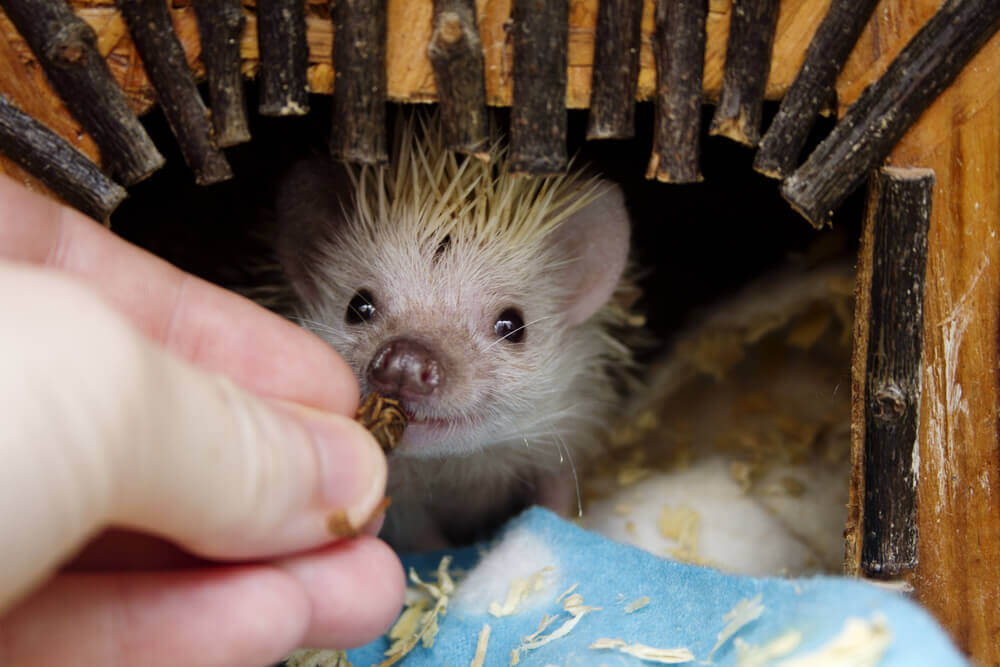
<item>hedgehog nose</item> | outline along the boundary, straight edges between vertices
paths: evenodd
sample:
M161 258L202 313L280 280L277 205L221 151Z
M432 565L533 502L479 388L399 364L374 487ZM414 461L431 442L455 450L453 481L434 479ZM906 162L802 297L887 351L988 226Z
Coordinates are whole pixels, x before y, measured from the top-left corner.
M375 353L366 373L375 390L386 396L414 400L424 398L433 393L443 382L442 368L435 355L427 346L412 339L401 338L387 341Z

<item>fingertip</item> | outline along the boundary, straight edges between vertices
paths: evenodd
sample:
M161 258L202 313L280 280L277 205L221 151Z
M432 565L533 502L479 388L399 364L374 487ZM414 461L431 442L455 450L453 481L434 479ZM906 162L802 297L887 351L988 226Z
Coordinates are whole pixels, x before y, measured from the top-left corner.
M347 649L365 644L385 632L398 616L405 598L405 575L399 557L383 542L368 535L353 540L341 542L321 550L284 561L280 566L298 580L311 599L312 613L310 624L302 643L302 647Z

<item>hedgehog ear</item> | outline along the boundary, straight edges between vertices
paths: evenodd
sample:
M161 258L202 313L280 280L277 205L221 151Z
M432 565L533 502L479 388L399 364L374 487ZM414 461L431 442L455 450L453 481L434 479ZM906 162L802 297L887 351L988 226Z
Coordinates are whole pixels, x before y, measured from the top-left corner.
M619 186L606 181L601 183L602 193L594 200L573 214L554 232L553 243L561 247L570 260L562 270L562 280L570 291L567 319L571 326L583 322L609 301L626 268L630 244L630 225L622 191Z
M319 287L315 276L323 274L316 268L325 259L317 249L323 245L316 241L328 238L345 222L344 207L349 204L351 193L351 180L345 168L328 158L312 158L297 162L289 170L278 185L275 203L275 244L279 262L298 295L306 301L313 301L319 297Z

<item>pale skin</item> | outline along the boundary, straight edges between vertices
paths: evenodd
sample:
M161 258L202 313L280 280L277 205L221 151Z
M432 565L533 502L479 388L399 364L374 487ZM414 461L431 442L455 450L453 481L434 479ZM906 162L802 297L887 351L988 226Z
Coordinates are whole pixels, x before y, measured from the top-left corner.
M0 664L266 665L297 647L350 647L372 640L392 622L403 600L404 578L398 559L385 544L371 536L335 540L327 530L327 518L339 512L358 527L372 520L385 491L386 463L373 438L350 418L357 408L358 386L347 364L319 339L245 300L184 273L121 240L95 222L0 176L0 536Z

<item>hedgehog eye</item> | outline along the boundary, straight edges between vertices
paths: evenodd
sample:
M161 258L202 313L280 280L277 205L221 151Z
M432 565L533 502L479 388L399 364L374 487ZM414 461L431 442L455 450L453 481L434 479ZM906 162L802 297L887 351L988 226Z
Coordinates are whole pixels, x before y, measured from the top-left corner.
M523 341L526 332L525 326L521 312L515 308L508 308L500 313L494 325L494 330L498 338L507 342L516 343Z
M372 294L368 290L362 289L355 293L348 305L345 316L345 321L349 324L359 324L363 322L371 321L376 312L376 308Z

